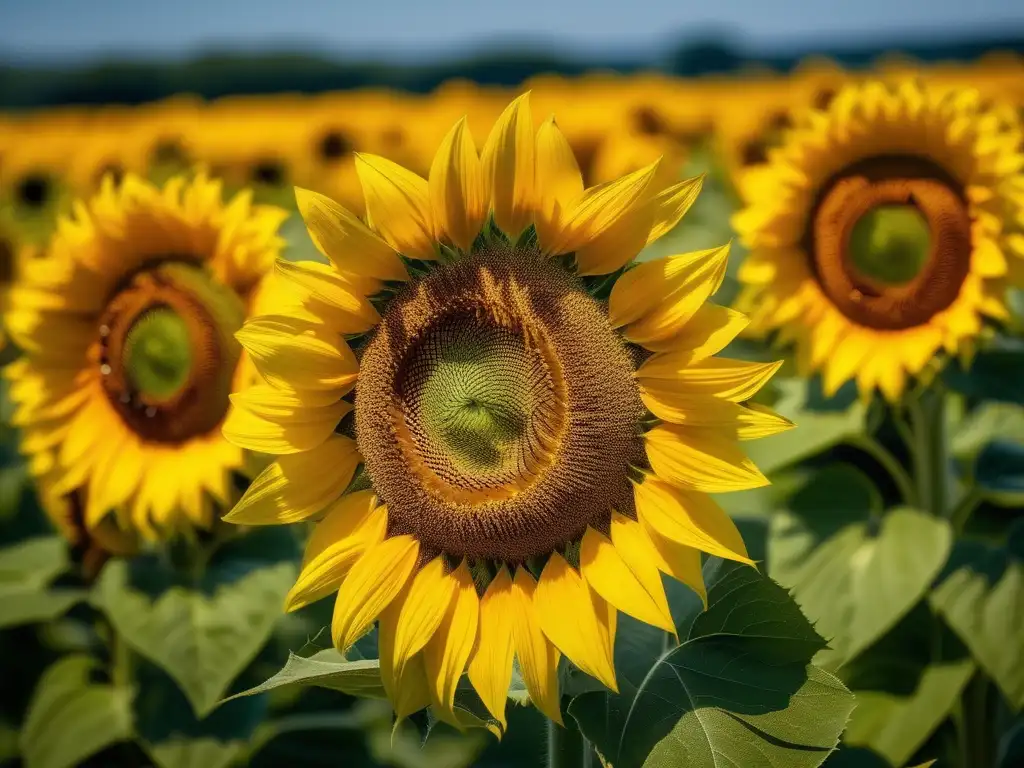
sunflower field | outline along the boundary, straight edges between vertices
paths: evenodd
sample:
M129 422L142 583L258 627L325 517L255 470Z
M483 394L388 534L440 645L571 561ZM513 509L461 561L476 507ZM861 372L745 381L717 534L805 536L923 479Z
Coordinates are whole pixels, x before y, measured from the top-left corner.
M791 72L682 77L662 73L535 75L511 88L452 78L426 93L382 87L210 98L182 94L134 105L60 106L0 112L0 767L203 768L306 766L429 768L1018 768L1024 756L1024 58L995 54L971 62L926 64L892 57L861 69L810 58Z

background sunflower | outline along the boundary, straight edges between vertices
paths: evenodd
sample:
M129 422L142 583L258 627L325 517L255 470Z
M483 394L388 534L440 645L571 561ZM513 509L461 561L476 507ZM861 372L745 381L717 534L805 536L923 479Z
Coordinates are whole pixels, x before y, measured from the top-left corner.
M6 324L24 356L6 370L14 409L11 422L22 429L21 450L49 496L77 496L85 529L95 529L113 513L120 528L152 539L188 525L210 527L214 505L231 503L231 473L244 470L244 453L223 441L218 430L227 410L229 389L252 375L231 335L240 325L282 243L276 232L285 212L252 205L247 194L223 203L220 184L200 176L190 183L176 178L161 189L130 175L117 188L108 176L101 191L78 209L75 218L63 221L43 260L19 276L10 293Z
M822 371L826 395L854 376L866 397L877 387L890 401L900 397L909 377L933 374L930 364L940 351L970 358L985 320L1007 320L1003 299L1008 275L1017 273L1024 254L1008 235L1006 223L1021 218L1024 200L1010 191L1024 164L1020 146L1023 129L1012 114L1002 120L977 91L957 91L906 80L894 83L874 82L841 90L827 110L806 114L771 155L768 168L747 186L748 205L733 221L751 252L738 276L746 286L739 302L752 313L752 330L778 331L782 341L796 340L804 367Z

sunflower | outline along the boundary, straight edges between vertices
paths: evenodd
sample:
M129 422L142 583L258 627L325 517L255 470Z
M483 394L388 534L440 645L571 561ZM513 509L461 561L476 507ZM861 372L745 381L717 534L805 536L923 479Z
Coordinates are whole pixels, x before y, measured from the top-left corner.
M986 319L1003 320L1008 314L1001 297L1007 277L1020 270L1024 249L1006 236L1006 222L1023 220L1024 204L1018 185L1024 158L1020 151L1021 125L1007 124L1005 112L987 109L976 91L937 89L909 79L890 85L878 81L843 88L827 110L810 112L788 135L783 146L771 155L769 168L749 188L748 206L734 216L734 225L751 251L739 273L744 286L737 307L752 309L751 329L758 332L778 331L781 342L795 341L803 367L822 372L825 391L831 393L854 377L863 397L878 389L892 402L900 397L909 376L927 376L935 367L928 364L940 351L969 357Z
M763 407L745 404L778 367L713 357L745 324L739 313L705 302L723 279L728 247L632 265L638 251L676 225L699 191L700 178L652 189L657 163L612 182L586 189L566 138L550 117L535 131L527 93L504 110L479 155L464 118L446 134L426 180L379 156L356 155L369 225L321 194L296 190L300 212L327 262L278 262L278 289L267 300L268 315L250 318L237 336L265 381L234 396L224 432L239 446L278 455L225 519L253 525L317 520L286 608L296 609L335 592L332 641L343 652L377 621L381 679L400 718L429 705L447 722L459 725L454 689L464 671L489 712L504 728L506 695L515 656L533 701L549 718L560 721L557 667L561 655L610 688L617 687L612 653L618 610L673 633L659 570L703 593L699 550L750 563L737 528L708 494L767 484L736 442L792 426Z
M109 176L97 196L76 204L74 217L61 220L44 259L24 273L11 289L6 322L10 336L25 354L5 369L14 406L13 423L21 428L20 447L49 498L77 494L86 529L96 530L111 516L123 531L154 538L191 525L203 527L212 522L212 503L232 504L230 474L245 469L245 453L221 437L230 391L254 373L232 335L238 330L282 244L276 230L287 214L282 210L252 205L247 193L223 203L220 184L201 175L187 183L178 177L160 189L130 174L116 188Z

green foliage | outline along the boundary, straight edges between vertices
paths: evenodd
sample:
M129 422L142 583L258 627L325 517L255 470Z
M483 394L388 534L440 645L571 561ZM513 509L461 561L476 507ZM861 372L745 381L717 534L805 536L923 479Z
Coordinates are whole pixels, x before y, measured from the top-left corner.
M618 768L644 766L692 768L720 765L722 760L745 766L778 765L819 766L836 745L853 705L853 698L837 678L808 664L815 653L826 645L784 590L750 567L711 561L704 571L709 588L708 612L676 616L681 645L661 652L665 634L622 616L615 654L620 692L595 691L582 693L571 701L567 710L605 759Z
M93 594L93 602L108 616L115 629L135 651L163 669L182 687L196 713L203 716L217 704L230 684L267 641L280 614L283 601L296 576L293 541L277 531L268 529L231 542L213 554L199 579L190 584L176 583L177 575L152 556L113 561L104 568Z
M1024 389L1019 385L1024 371L1024 339L999 336L994 342L978 353L969 368L953 363L945 371L944 379L951 388L977 401L983 400L1024 405Z
M962 644L922 602L886 636L842 671L842 675L857 697L857 705L844 738L850 745L868 747L897 766L905 764L952 711L975 669L975 664Z
M41 679L30 704L21 735L21 748L27 768L75 768L86 758L119 741L130 739L133 733L133 721L131 709L131 690L93 681L96 664L93 659L82 655L71 655L63 658L48 669Z
M881 517L881 500L865 474L847 465L832 465L814 476L790 501L790 510L773 518L769 557L772 575L791 589L800 606L830 644L831 651L822 661L832 667L857 655L892 628L925 594L947 559L953 537L947 522L905 507Z
M1007 545L998 548L967 541L961 543L946 571L947 575L930 596L931 604L967 646L978 663L1001 690L1014 709L1020 711L1024 706L1024 643L1014 641L1024 637L1024 534L1024 525L1016 523L1017 536L1009 538Z
M313 685L339 691L355 696L375 698L386 698L380 676L378 659L360 659L347 660L334 648L323 650L308 658L291 653L284 668L262 684L234 695L228 701L235 698L254 695L284 687Z
M49 621L63 614L73 605L86 596L82 590L50 586L53 582L68 566L65 543L57 537L42 537L28 540L16 545L0 550L0 628L23 624Z
M815 382L801 379L776 379L771 384L771 389L777 396L771 407L781 415L798 425L798 428L749 443L746 451L764 473L773 473L815 456L862 432L867 409L862 401L846 396L825 400L820 397Z

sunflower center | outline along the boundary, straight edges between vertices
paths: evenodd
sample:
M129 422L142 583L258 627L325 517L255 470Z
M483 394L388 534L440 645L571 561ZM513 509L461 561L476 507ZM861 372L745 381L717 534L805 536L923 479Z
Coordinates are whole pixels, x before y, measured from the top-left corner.
M850 256L853 266L869 278L891 285L904 284L914 279L926 263L931 245L931 232L926 218L915 205L881 205L867 212L856 221L851 231L849 244Z
M435 330L415 352L409 366L409 379L422 381L417 392L410 398L419 416L425 440L432 444L432 453L443 456L461 471L485 475L503 475L516 470L530 433L533 392L547 384L544 368L526 346L522 337L505 328L488 327L475 329L468 323L450 322Z
M127 379L136 390L142 394L160 400L166 400L177 394L188 381L192 359L192 342L186 320L173 310L166 308L156 308L147 311L138 318L128 332L124 343L123 362Z
M971 266L971 215L962 187L943 168L924 158L905 156L876 156L858 161L837 173L820 188L809 218L803 245L812 258L812 268L824 293L842 313L857 324L878 329L899 330L924 324L955 301Z
M628 349L608 324L604 310L567 271L534 251L494 250L437 268L392 301L362 356L355 411L357 440L375 490L388 507L390 532L415 534L426 551L515 563L551 552L578 538L588 525L607 526L611 509L632 513L632 491L627 478L628 465L644 463L638 423L643 411Z
M200 266L183 260L170 258L153 262L124 280L108 304L100 323L96 357L106 394L127 425L145 440L175 444L217 429L225 414L240 349L232 334L241 326L245 311L239 297Z

